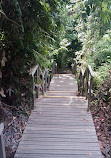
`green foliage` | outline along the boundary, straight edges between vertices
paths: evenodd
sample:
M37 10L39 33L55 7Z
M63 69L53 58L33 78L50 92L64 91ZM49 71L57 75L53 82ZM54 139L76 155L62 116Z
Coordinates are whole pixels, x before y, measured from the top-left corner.
M82 50L75 53L76 55L76 57L80 64L83 68L87 66L87 64L91 65L91 66L95 72L94 87L96 91L95 90L96 95L101 87L101 83L102 84L106 81L107 81L110 75L111 65L111 30L110 32L111 25L110 21L111 13L111 1L107 0L101 1L103 0L95 0L97 1L89 0L84 1L86 2L80 1L78 0L75 5L74 8L74 20L78 22L77 23L75 27L76 32L77 30L79 40L82 42Z
M2 13L0 29L0 39L1 51L5 50L6 54L6 58L8 59L7 63L3 70L3 78L2 83L5 93L10 86L14 90L13 95L14 99L10 98L7 94L7 98L2 101L13 105L13 100L15 100L15 105L20 106L24 106L28 104L30 105L31 93L31 83L29 77L29 71L35 64L39 63L42 69L45 68L51 68L51 62L56 52L55 50L61 50L63 47L59 47L59 43L63 38L64 27L61 23L61 19L62 9L65 13L64 7L66 2L61 2L63 1L58 2L57 0L49 1L51 0L24 0L26 1L18 0L9 0L11 1L5 0L7 1L2 1L2 10L0 10L0 13ZM24 81L23 83L20 81Z
M0 46L3 46L4 36L4 32L1 32L0 30Z
M99 66L103 66L104 63L109 63L111 60L111 40L109 34L105 34L101 40L99 41L98 42L95 46L95 49L91 56L88 60L88 63L92 63L93 65L94 70L96 70Z
M25 78L28 78L29 69L37 63L43 68L51 68L51 63L54 59L58 64L60 66L65 66L70 65L76 56L81 65L86 66L88 62L93 68L96 72L95 85L100 86L100 83L107 79L109 73L111 61L111 35L110 31L111 25L110 21L111 13L110 7L111 3L109 0L95 0L88 0L84 1L76 0L75 2L66 0L62 1L52 0L14 0L6 0L2 2L0 11L1 15L0 34L0 40L1 52L6 52L5 59L8 60L5 67L3 69L3 77L2 84L6 92L9 87L13 87L15 100L17 100L17 105L22 104L22 98L24 103L25 101L21 94L23 94L27 91L30 92L30 80ZM25 94L25 98L31 98L31 93ZM21 78L26 80L22 86L21 82ZM2 53L1 56L2 59Z
M69 65L67 64L72 62L74 57L75 57L75 51L80 50L81 48L81 42L78 40L77 33L76 33L74 28L76 24L73 16L73 9L72 5L68 4L65 6L64 4L64 6L61 10L59 14L60 16L60 20L61 24L60 25L59 24L60 28L58 32L59 38L58 49L56 49L56 54L55 59L56 57L56 62L58 63L58 67L62 67L67 66Z
M99 91L100 88L102 83L103 84L107 79L108 81L108 79L110 75L109 70L110 72L111 66L111 61L110 63L106 63L99 67L98 70L96 70L94 81L96 89L97 87Z
M15 6L18 16L18 18L20 22L22 32L24 32L24 28L22 18L22 13L19 2L17 1L19 0L13 0Z

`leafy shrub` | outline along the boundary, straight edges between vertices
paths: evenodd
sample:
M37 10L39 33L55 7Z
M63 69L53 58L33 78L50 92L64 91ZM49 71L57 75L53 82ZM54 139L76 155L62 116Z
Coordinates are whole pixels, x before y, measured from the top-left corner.
M108 62L99 67L95 74L94 83L96 87L96 88L100 88L101 84L106 80L107 80L110 74L109 71L111 68L111 62Z
M111 61L111 39L109 35L107 34L105 35L104 35L102 39L96 43L95 48L95 53L94 51L90 57L89 56L88 63L92 63L91 64L93 67L95 71L98 67L103 65L104 63L109 62Z

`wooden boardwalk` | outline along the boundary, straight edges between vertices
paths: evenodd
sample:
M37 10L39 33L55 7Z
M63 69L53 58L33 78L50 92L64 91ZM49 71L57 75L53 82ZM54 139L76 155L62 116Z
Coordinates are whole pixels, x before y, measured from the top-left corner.
M31 114L22 139L20 143L17 151L14 158L91 158L102 158L102 154L101 154L96 134L95 129L90 112L87 112L87 101L82 97L76 97L77 89L77 83L72 74L61 74L59 75L55 75L52 80L49 91L47 91L43 98L37 100L36 106L34 110L33 110Z

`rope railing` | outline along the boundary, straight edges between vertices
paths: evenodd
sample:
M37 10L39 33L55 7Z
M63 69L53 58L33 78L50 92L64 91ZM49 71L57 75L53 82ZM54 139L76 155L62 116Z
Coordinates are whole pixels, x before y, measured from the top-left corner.
M80 94L81 95L86 97L87 100L88 98L88 111L89 109L90 100L93 88L93 85L94 73L90 65L87 65L86 70L85 68L85 72L81 67L79 74L76 72L78 72L77 70L77 66L78 64L76 60L72 67L72 71L75 75L78 81L78 91Z
M37 97L38 99L39 95L40 94L44 95L44 91L45 92L48 90L52 76L56 73L57 73L57 65L54 61L52 64L52 68L51 72L50 70L45 68L43 71L38 64L31 69L30 72L32 83L31 82L32 86L32 109L34 109L35 101Z

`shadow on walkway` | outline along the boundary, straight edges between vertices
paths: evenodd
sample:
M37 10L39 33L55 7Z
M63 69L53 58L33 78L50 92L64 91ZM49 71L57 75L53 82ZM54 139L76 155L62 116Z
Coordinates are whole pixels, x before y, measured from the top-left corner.
M71 68L63 67L64 68L59 68L57 72L59 73L57 74L72 74Z

